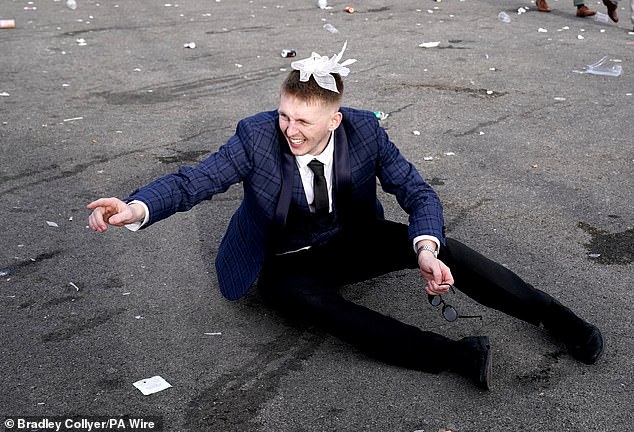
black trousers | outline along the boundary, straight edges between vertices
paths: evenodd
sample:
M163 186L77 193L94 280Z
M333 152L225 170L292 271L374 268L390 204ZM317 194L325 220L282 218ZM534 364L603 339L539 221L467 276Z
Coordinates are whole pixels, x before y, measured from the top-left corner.
M266 260L258 282L258 288L265 301L284 315L322 328L337 337L354 345L369 354L387 363L429 372L438 372L447 368L450 358L455 357L455 343L444 336L412 326L343 298L338 289L344 285L365 280L394 271L409 268L419 270L412 244L408 237L406 225L389 221L377 221L354 229L344 230L326 244L303 251L270 257ZM539 324L543 314L552 301L552 297L528 284L513 272L455 240L447 238L446 246L442 247L439 258L449 266L455 279L455 287L480 303L534 324Z

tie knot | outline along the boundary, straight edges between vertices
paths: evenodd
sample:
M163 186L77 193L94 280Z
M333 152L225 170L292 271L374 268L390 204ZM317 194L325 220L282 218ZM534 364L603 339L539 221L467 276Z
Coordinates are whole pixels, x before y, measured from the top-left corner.
M324 175L324 164L316 159L314 159L308 163L308 167L312 170L314 174L319 175Z

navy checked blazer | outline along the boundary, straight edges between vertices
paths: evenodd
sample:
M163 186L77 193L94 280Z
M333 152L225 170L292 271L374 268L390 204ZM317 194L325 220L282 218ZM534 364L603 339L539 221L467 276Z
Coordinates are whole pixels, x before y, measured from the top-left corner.
M299 172L283 135L279 128L277 110L257 114L240 121L233 136L217 151L195 166L184 166L176 172L158 179L132 193L126 200L140 200L149 207L149 220L144 228L177 212L186 211L198 203L226 190L233 184L242 183L243 199L230 221L217 253L216 268L220 289L225 298L234 301L244 296L256 279L261 269L269 240L283 224L290 204L308 209ZM382 208L376 197L377 178L385 192L393 194L402 208L409 216L409 237L412 241L417 235L432 235L444 242L444 225L441 203L433 189L425 182L414 166L402 156L372 112L341 107L342 122L335 132L334 184L335 210L344 206L338 204L338 194L347 196L349 207L357 210L367 208L367 203L372 202L372 212L378 217L382 217Z

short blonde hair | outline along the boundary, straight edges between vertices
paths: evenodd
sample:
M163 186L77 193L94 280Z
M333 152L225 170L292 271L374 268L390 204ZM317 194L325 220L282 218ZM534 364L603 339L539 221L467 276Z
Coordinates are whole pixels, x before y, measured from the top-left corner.
M342 77L336 73L330 73L334 78L339 93L319 87L312 74L307 82L300 81L300 72L297 70L293 70L288 75L282 84L281 91L284 94L293 96L304 100L308 103L323 103L329 105L333 105L340 106L343 96L344 87Z

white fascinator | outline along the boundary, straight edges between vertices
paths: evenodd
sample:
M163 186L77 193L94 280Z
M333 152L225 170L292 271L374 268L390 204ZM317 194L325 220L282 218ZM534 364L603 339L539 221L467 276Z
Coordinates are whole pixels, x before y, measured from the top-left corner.
M307 82L312 75L318 85L323 88L334 92L339 93L335 80L331 73L336 73L342 76L347 76L351 70L345 66L355 63L357 59L349 59L341 63L339 63L347 46L347 40L338 55L334 55L331 59L326 56L322 56L317 53L313 52L309 58L292 62L290 68L300 71L300 81Z

